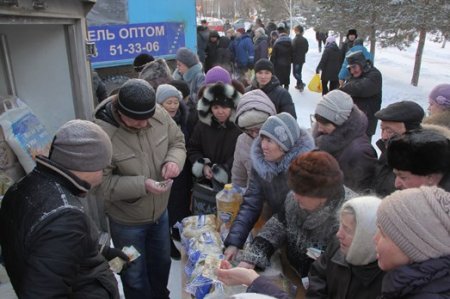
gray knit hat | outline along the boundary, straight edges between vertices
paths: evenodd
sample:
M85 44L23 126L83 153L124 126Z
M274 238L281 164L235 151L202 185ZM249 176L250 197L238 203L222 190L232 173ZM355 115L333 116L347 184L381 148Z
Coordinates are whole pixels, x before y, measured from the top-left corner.
M381 203L381 199L373 196L362 196L353 198L347 201L342 205L340 214L347 209L353 210L356 225L352 243L350 246L346 256L346 261L353 265L366 265L376 260L376 253L375 246L372 240L377 231L376 218L377 209Z
M175 97L180 101L182 100L182 96L181 92L172 85L166 84L161 84L163 85L159 85L156 91L156 99L157 103L161 104L171 97Z
M260 129L259 136L263 135L264 136L268 137L274 141L286 152L287 152L293 147L300 136L300 128L295 118L291 115L283 111L282 113L275 115L269 117Z
M349 117L353 107L353 101L350 95L342 91L338 90L333 90L328 93L322 97L321 101L317 104L316 109L314 113L326 119L334 124L338 126L342 125Z
M189 49L184 47L177 49L176 57L177 58L175 59L184 64L189 68L199 63L199 60L197 54L193 52Z
M133 119L140 120L148 119L152 117L155 111L155 92L151 85L146 81L142 79L130 79L122 85L119 91L118 96L118 110L124 115Z
M50 149L49 159L61 165L68 170L87 172L92 172L102 170L111 163L112 153L112 147L111 142L107 134L97 125L92 122L84 120L71 120L60 127L56 133Z
M421 262L430 259L450 255L450 240L449 236L450 232L450 193L446 192L438 187L424 187L408 189L397 191L385 198L382 202L377 213L377 224L386 235L414 262Z

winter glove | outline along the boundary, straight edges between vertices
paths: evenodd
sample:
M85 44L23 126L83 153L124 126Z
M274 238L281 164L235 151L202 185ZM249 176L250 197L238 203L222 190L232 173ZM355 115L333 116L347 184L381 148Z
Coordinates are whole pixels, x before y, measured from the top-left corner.
M107 246L105 246L101 252L107 261L109 261L115 258L116 257L118 257L128 262L129 261L129 257L122 251L120 249L114 248Z
M211 162L210 159L206 158L200 158L196 161L195 161L192 167L192 173L195 177L200 178L203 176L203 169L205 165L211 166Z
M222 184L227 184L229 179L229 176L227 172L224 167L218 164L214 164L212 167L213 176L216 181Z

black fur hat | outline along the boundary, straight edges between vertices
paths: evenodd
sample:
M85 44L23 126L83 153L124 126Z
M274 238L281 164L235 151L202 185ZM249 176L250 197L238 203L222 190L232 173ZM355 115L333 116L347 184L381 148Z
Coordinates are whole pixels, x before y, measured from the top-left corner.
M355 39L356 38L358 37L357 32L357 30L355 29L349 29L347 35L347 39L349 36L350 35L355 35Z
M140 79L143 79L150 83L151 86L156 90L159 85L164 84L169 84L173 79L169 68L165 60L159 57L158 59L146 64L140 73L139 76Z
M208 125L211 125L212 117L211 107L214 105L218 105L231 108L232 112L229 121L234 122L235 118L236 108L238 104L241 94L231 85L218 82L218 83L206 86L203 92L202 96L199 100L197 104L197 109L199 116L199 120Z
M444 136L433 131L425 129L418 129L407 132L403 135L394 137L389 141L387 149L387 158L389 166L398 170L409 171L413 174L422 176L437 173L445 173L449 171L450 163L450 141Z

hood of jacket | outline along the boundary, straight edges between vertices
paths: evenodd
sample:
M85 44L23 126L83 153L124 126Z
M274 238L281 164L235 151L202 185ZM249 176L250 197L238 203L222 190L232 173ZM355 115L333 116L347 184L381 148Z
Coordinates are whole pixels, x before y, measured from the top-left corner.
M367 127L367 118L363 112L354 104L349 117L341 126L337 126L335 130L330 134L322 134L318 132L318 127L316 124L313 129L313 136L316 144L318 148L329 153L334 156L338 153L348 145L355 139L359 137L364 135Z
M267 95L262 91L257 89L252 91L252 97L247 93L242 97L237 106L236 113L236 121L243 113L253 110L265 112L270 116L276 114L276 109L273 103Z
M261 138L257 137L253 143L251 149L251 154L252 166L261 178L267 181L271 181L273 177L287 170L292 160L300 154L310 151L314 149L314 143L313 139L309 133L304 129L300 127L300 136L294 145L289 151L285 153L280 162L270 162L265 160L263 152L261 146Z
M230 84L223 84L220 82L207 86L204 90L202 96L197 103L197 108L199 120L206 125L211 126L213 122L213 119L215 119L211 110L212 105L217 101L224 102L224 101L231 106L231 114L227 121L234 122L236 117L236 109L240 99L241 94Z

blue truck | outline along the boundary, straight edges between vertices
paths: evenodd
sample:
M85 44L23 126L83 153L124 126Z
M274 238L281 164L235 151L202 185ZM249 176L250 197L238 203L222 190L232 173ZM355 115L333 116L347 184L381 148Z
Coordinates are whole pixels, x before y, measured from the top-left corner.
M168 0L160 1L138 0L97 0L96 4L88 15L88 40L95 45L96 53L91 56L91 62L94 69L104 74L103 78L108 74L126 74L135 57L142 53L148 53L155 57L161 57L167 60L174 59L177 49L181 47L186 47L196 52L197 43L196 34L196 0Z

